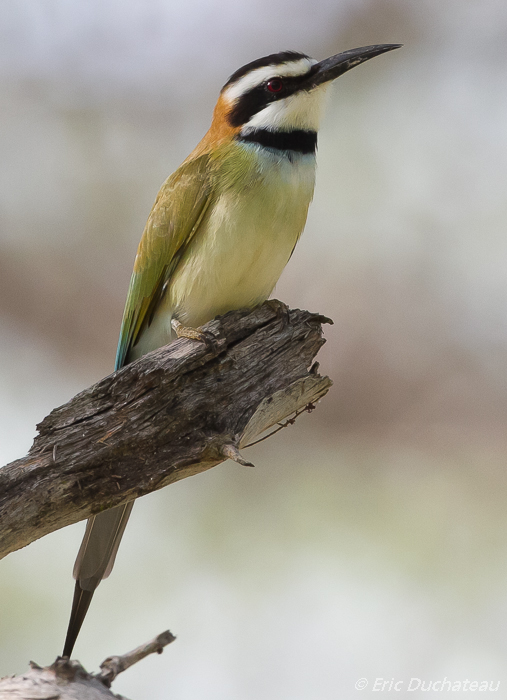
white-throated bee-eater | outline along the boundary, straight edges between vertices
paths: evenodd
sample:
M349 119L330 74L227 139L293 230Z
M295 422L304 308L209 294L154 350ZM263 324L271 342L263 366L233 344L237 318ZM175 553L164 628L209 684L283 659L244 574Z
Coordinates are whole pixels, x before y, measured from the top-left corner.
M163 184L150 214L136 256L121 327L115 370L180 336L203 338L197 328L218 315L235 309L256 307L269 297L304 228L314 189L317 137L326 90L334 79L361 63L400 46L391 44L364 47L343 52L319 62L300 52L287 51L260 58L237 70L222 88L209 131L186 160ZM70 656L94 592L101 580L109 575L134 502L101 513L89 519L74 569L76 584L73 604L63 655Z

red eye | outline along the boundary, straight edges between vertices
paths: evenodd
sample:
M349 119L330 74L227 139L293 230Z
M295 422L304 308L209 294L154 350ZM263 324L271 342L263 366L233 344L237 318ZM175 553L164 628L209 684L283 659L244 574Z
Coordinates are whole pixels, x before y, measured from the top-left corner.
M282 90L283 86L283 81L279 78L275 78L268 81L266 86L268 91L272 93L278 93Z

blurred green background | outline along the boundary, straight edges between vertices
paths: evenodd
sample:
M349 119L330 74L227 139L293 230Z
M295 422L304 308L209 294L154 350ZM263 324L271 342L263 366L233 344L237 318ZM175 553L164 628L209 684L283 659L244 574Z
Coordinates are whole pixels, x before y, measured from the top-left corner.
M275 292L284 302L332 316L320 366L336 383L317 411L246 454L258 467L251 471L229 462L138 501L111 577L98 589L74 654L91 671L109 654L122 653L169 627L179 638L161 657L150 657L118 678L113 689L132 698L188 700L329 700L362 696L354 681L379 677L502 681L496 697L507 698L507 381L507 4L502 0L234 0L1 0L0 9L0 464L24 455L32 441L36 421L112 369L121 315L136 247L158 187L188 154L207 129L219 89L235 68L266 53L295 48L320 59L348 48L377 43L405 43L404 48L351 71L336 82L319 141L317 188L306 231ZM85 524L79 523L33 544L0 562L0 675L23 672L30 658L45 665L61 652L73 593L72 567Z

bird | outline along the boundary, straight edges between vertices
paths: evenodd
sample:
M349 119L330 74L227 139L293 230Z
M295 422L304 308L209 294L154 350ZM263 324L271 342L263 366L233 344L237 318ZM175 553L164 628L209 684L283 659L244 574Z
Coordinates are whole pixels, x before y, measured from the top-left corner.
M283 51L256 59L235 71L221 89L209 129L194 150L161 187L146 224L135 259L118 341L115 371L180 336L207 342L201 326L216 316L239 308L254 308L269 298L303 231L314 190L316 163L317 135L329 85L342 74L372 58L401 47L401 44L381 44L343 51L320 62L298 51ZM110 574L134 501L94 515L88 520L74 568L75 590L63 655L70 657L93 595L101 580Z

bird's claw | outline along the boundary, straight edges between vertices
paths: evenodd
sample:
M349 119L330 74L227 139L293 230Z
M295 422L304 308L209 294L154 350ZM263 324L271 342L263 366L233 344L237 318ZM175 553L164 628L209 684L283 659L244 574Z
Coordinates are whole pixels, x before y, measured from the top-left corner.
M186 338L192 340L196 340L204 343L208 349L216 353L218 349L218 344L217 340L213 334L207 331L205 331L199 328L194 328L185 326L175 319L171 319L171 325L178 338Z
M281 328L283 329L287 327L290 323L290 311L288 305L276 299L269 299L266 303L275 313L277 317L280 321Z

